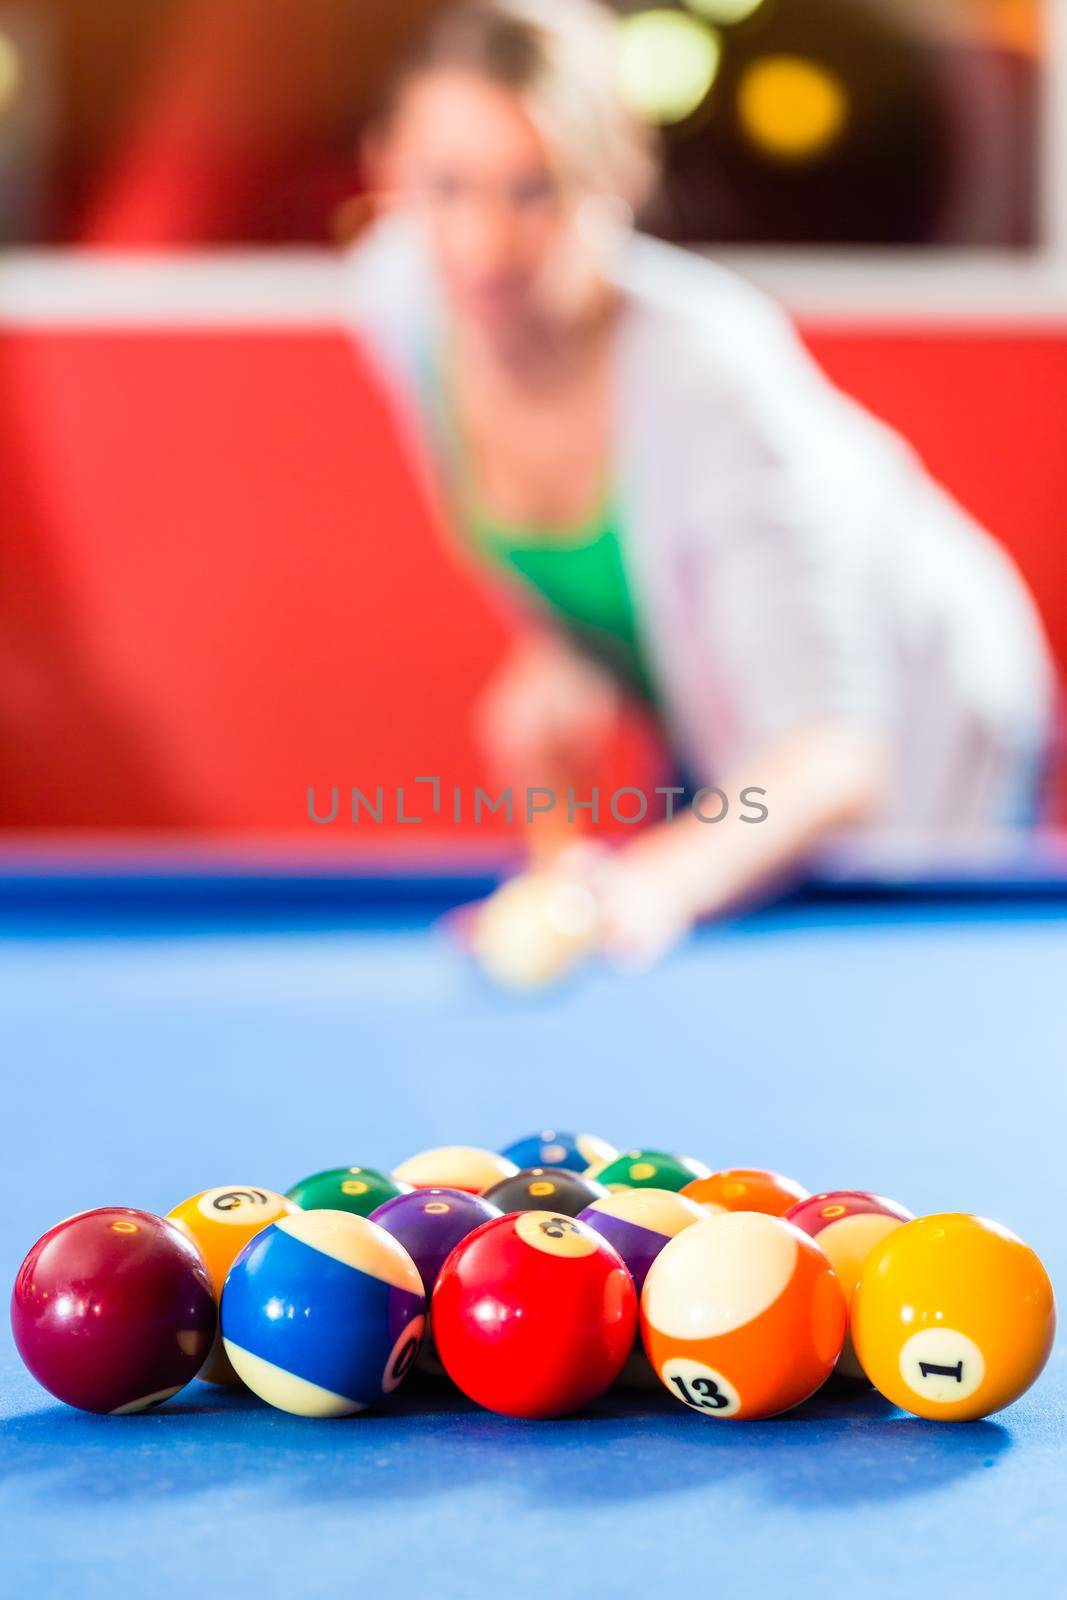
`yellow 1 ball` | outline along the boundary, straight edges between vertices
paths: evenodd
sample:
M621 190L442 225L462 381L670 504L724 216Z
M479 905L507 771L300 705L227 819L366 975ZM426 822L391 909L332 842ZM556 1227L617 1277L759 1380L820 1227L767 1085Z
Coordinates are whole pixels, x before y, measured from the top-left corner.
M1050 1355L1055 1329L1055 1305L1051 1281L1037 1254L1007 1229L983 1218L959 1213L920 1218L894 1229L865 1261L851 1305L851 1333L858 1359L871 1382L889 1401L919 1416L935 1420L964 1421L980 1419L1013 1403L1035 1382Z

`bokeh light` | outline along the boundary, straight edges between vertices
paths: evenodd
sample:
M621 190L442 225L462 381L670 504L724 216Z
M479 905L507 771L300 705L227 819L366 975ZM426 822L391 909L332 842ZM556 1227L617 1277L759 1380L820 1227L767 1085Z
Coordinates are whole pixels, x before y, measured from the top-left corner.
M826 66L802 56L780 55L760 57L746 69L738 89L738 111L742 128L749 139L766 154L783 161L809 161L824 153L842 134L850 114L849 94L842 80Z
M1046 20L1042 7L1034 5L1033 0L986 0L986 15L979 11L978 24L987 28L990 38L1003 48L1018 51L1036 58L1040 54Z
M22 75L21 57L13 41L5 34L0 31L0 115L5 111L18 94Z
M633 111L648 121L662 125L676 124L687 120L701 107L713 87L721 57L720 36L695 18L680 11L659 9L637 13L622 20L620 65L622 93Z
M747 20L766 4L768 0L683 0L690 10L717 26L728 27Z

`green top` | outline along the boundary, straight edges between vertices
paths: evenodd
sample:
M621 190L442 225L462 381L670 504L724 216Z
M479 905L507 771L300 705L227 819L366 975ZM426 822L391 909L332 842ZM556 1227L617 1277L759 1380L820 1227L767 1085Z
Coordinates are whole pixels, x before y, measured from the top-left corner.
M483 513L472 516L469 533L476 550L490 562L535 590L555 613L577 645L616 674L632 689L649 701L653 698L652 681L638 629L633 597L622 555L619 513L611 500L589 524L566 534L502 525Z
M585 525L566 531L502 524L481 509L447 400L444 364L438 354L426 352L421 375L431 412L436 418L445 457L451 460L458 490L456 505L459 521L474 551L491 565L534 592L557 617L578 647L606 667L642 698L654 700L653 682L638 628L632 592L622 555L621 512L611 495L606 497L599 512Z

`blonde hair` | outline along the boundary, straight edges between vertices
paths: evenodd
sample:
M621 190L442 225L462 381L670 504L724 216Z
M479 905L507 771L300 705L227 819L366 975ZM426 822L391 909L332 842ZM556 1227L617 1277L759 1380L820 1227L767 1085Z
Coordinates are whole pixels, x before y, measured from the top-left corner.
M400 86L418 74L444 68L465 69L514 91L567 174L586 190L619 197L636 210L650 197L660 174L659 136L629 110L620 92L618 18L599 0L465 0L448 8L429 30L400 73Z

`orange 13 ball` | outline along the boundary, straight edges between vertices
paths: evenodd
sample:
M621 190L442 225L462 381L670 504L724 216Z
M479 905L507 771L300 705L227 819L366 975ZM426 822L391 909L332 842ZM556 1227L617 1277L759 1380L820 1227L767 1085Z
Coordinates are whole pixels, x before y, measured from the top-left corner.
M236 1257L248 1242L264 1228L281 1218L299 1212L301 1207L281 1194L266 1189L232 1186L215 1188L192 1196L169 1212L168 1216L199 1249L208 1271L217 1302L221 1296L222 1286ZM202 1380L222 1385L236 1385L241 1383L222 1346L221 1337L217 1335L212 1349L198 1375Z
M924 1418L963 1421L980 1419L1011 1404L1035 1382L1049 1357L1055 1330L1054 1294L1047 1272L1037 1255L1008 1229L982 1218L959 1213L920 1218L895 1230L868 1256L851 1304L851 1331L859 1361L873 1384L888 1400Z
M683 1188L682 1195L703 1205L710 1213L752 1211L782 1217L795 1203L808 1197L808 1191L792 1179L777 1173L760 1169L727 1169L693 1181Z
M758 1418L787 1410L810 1396L830 1375L841 1351L846 1325L846 1299L829 1261L809 1237L785 1221L755 1212L712 1215L677 1234L661 1251L650 1268L641 1298L641 1330L648 1358L665 1386L679 1399L710 1418Z

